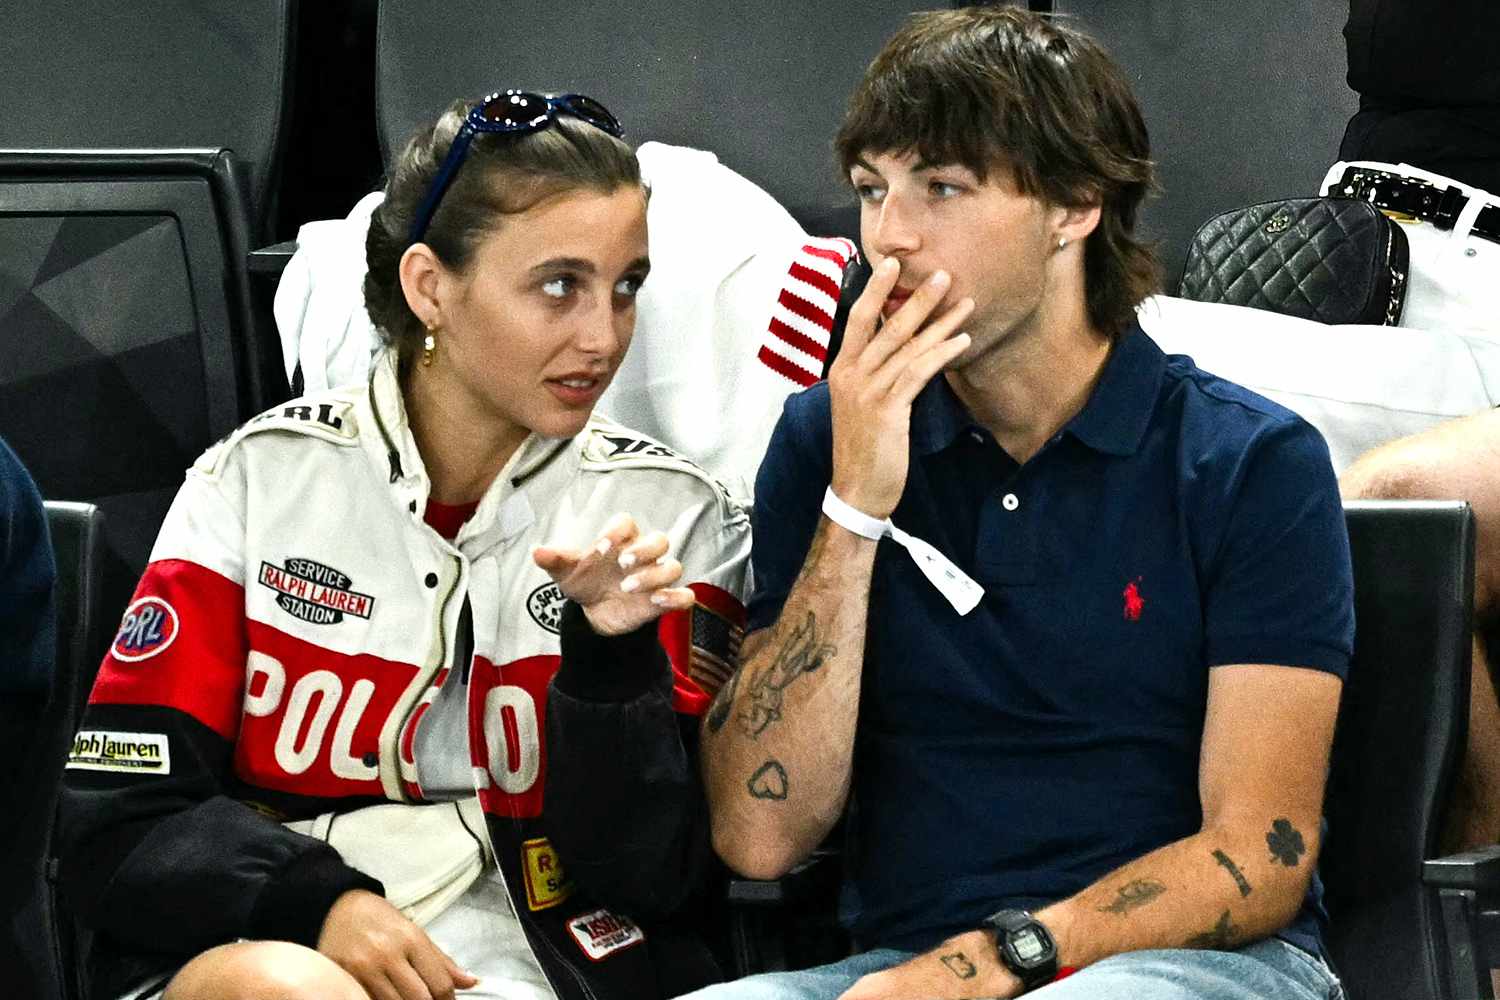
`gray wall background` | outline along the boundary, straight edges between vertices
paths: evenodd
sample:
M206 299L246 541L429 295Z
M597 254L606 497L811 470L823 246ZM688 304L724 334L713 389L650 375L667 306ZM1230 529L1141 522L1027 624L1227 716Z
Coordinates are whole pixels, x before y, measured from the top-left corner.
M1346 60L1342 28L1348 13L1347 0L1055 0L1054 11L1074 17L1081 28L1101 41L1128 71L1142 104L1158 165L1162 194L1147 206L1143 226L1158 240L1170 290L1175 289L1189 238L1200 224L1219 212L1262 201L1315 194L1324 172L1335 160L1344 127L1359 102L1345 82Z

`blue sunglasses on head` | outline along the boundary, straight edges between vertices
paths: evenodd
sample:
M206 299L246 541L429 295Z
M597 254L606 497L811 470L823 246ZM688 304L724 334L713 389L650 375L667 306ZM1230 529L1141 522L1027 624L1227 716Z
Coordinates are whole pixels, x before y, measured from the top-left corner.
M617 138L623 138L624 131L618 119L599 102L585 95L573 93L551 96L511 89L488 95L468 113L413 220L409 242L416 243L422 239L446 191L453 181L475 136L480 132L525 135L543 130L565 114L594 126Z

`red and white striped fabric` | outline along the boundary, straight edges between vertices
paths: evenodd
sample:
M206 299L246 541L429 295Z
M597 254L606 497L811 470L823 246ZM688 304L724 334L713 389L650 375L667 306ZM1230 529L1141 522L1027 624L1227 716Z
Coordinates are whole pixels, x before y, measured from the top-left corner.
M831 334L838 305L844 268L858 255L852 242L843 238L811 238L800 249L790 266L785 285L779 295L769 322L767 336L758 353L759 360L773 371L804 389L818 381L827 361Z

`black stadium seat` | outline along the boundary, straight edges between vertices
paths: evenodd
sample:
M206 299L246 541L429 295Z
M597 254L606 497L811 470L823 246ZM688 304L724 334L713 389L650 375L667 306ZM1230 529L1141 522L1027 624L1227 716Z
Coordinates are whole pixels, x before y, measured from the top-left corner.
M22 5L5 17L0 89L7 99L0 120L0 353L0 429L29 466L46 497L96 501L107 513L103 600L106 618L121 611L174 491L195 455L244 419L287 394L274 329L253 307L245 258L261 238L280 153L295 14L294 0L263 0L229 5L203 0L137 6L82 0L78 3Z
M176 0L170 3L123 4L109 0L70 0L66 3L32 3L7 6L0 49L0 91L6 98L0 117L0 149L71 149L228 148L244 166L250 198L250 238L258 245L267 235L260 222L269 214L290 102L287 82L293 54L296 0Z
M1423 862L1438 856L1441 828L1467 732L1475 528L1469 505L1458 501L1350 501L1345 504L1355 579L1356 640L1354 656L1341 701L1326 797L1327 832L1321 866L1332 927L1327 942L1351 1000L1416 997L1463 999L1467 994L1447 991L1437 894L1423 884Z
M597 97L619 115L633 144L654 140L713 150L722 162L772 193L814 235L858 235L854 202L834 167L831 143L850 91L879 47L910 12L942 5L904 0L778 5L774 10L755 4L707 4L682 0L620 5L568 1L495 17L495 5L478 0L382 0L379 9L377 35L377 97L381 150L388 165L417 125L435 115L455 97L477 97L496 87L579 91Z
M49 690L33 696L9 694L0 699L0 750L9 772L3 796L5 825L0 835L5 861L0 870L0 975L4 975L6 995L41 1000L57 997L68 963L60 960L53 946L54 913L52 896L42 875L66 749L79 718L83 690L89 685L107 642L98 621L98 582L101 515L93 505L48 501L46 511L55 564L56 665Z
M0 374L0 430L31 470L45 497L83 499L101 506L107 514L104 600L111 616L122 610L184 471L198 453L256 409L266 393L247 357L249 318L244 267L243 195L235 161L220 150L129 153L0 151L0 352L8 359Z

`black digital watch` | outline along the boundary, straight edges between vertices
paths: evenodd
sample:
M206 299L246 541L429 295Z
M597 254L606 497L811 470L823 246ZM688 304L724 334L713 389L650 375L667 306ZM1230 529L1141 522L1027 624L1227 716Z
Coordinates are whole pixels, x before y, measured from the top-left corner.
M982 925L994 932L997 951L1001 963L1020 980L1027 992L1052 981L1058 974L1058 957L1054 939L1045 926L1024 910L1007 909L998 911L983 920Z

